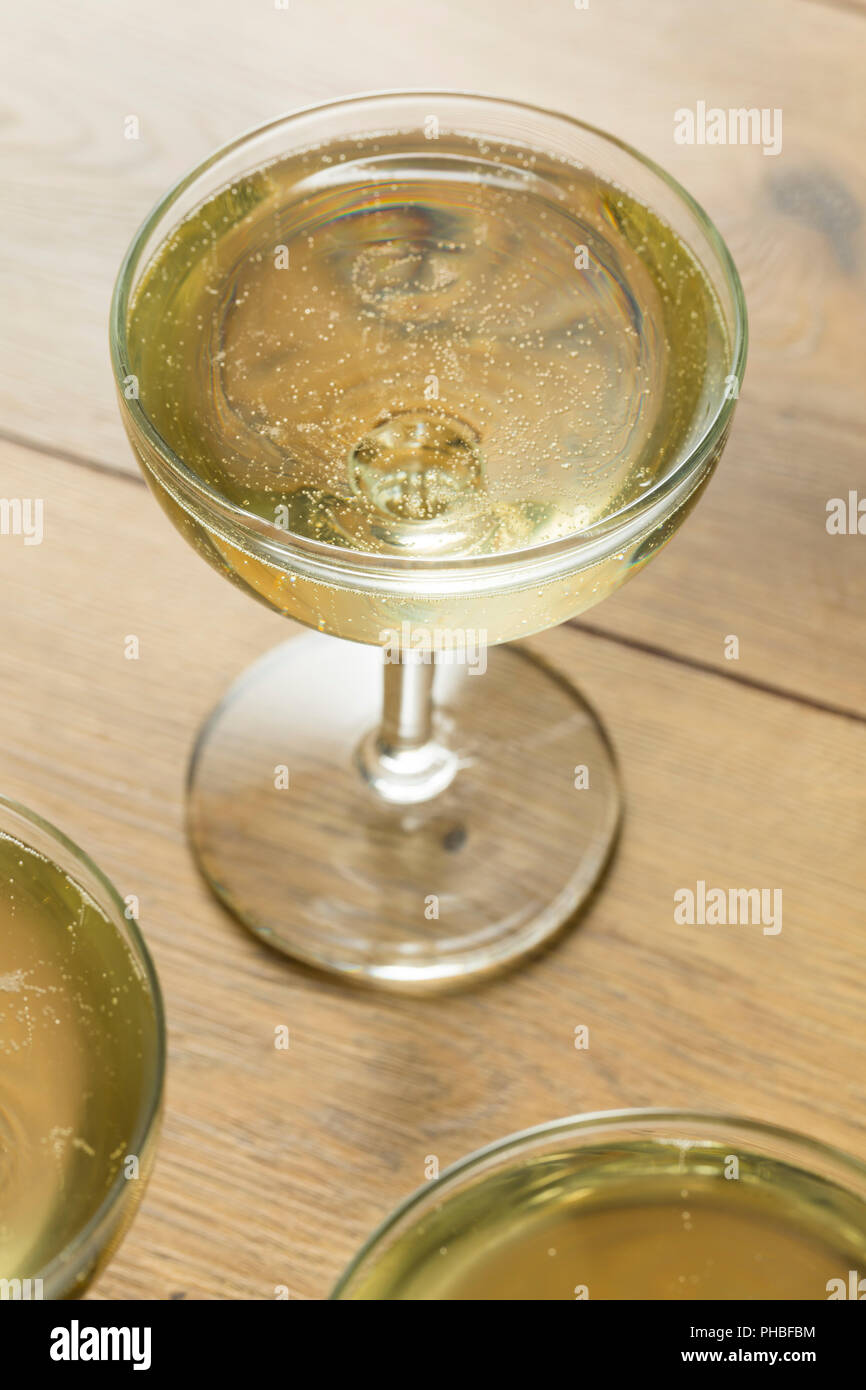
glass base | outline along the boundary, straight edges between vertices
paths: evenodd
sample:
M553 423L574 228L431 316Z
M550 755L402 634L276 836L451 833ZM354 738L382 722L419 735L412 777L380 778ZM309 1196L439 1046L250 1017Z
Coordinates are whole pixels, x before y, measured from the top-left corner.
M614 757L599 720L574 687L523 649L501 646L489 649L483 675L440 657L434 682L436 744L456 756L453 780L429 800L404 806L384 800L360 770L370 733L382 720L382 650L311 633L285 643L249 668L229 690L200 733L189 770L188 832L200 867L212 888L234 915L269 944L303 962L364 984L407 991L447 986L506 967L555 936L586 902L610 858L620 822L621 798Z

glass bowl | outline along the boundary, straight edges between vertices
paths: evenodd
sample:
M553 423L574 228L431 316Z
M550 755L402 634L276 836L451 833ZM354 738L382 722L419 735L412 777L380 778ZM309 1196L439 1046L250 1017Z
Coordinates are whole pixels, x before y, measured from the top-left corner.
M89 858L60 831L17 803L0 797L0 852L4 869L0 903L0 1053L0 1274L5 1298L79 1298L121 1242L141 1199L154 1161L160 1117L165 1061L165 1023L158 979L140 931L115 889Z
M365 1244L335 1288L332 1298L364 1300L755 1299L823 1299L849 1296L850 1270L866 1270L866 1165L826 1145L782 1128L746 1119L658 1109L602 1112L567 1118L513 1135L461 1160L402 1204Z

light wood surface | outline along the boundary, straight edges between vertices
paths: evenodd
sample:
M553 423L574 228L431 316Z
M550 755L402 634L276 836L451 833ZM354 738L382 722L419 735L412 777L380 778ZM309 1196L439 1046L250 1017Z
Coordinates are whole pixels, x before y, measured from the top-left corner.
M0 496L44 498L47 536L39 547L2 537L4 791L63 826L126 893L135 893L168 1001L171 1048L166 1117L158 1164L140 1215L94 1296L268 1298L281 1283L299 1298L322 1298L364 1235L423 1178L428 1153L445 1163L512 1130L579 1110L647 1104L727 1109L794 1125L864 1156L864 722L866 718L866 537L827 535L826 500L866 486L863 458L866 279L862 67L866 22L860 6L781 0L714 7L687 1L523 5L511 0L261 4L60 5L18 6L4 62L0 247ZM186 757L198 724L236 672L288 632L284 623L227 586L186 549L140 483L114 411L104 328L113 274L134 228L169 181L236 131L293 106L362 89L403 85L489 90L557 106L631 140L680 176L704 203L733 247L749 297L753 348L732 440L707 496L673 544L630 586L579 623L533 640L602 710L622 760L629 806L622 845L607 882L582 924L541 960L472 994L415 1002L351 992L272 955L222 914L199 882L183 839L182 794ZM783 108L784 152L675 146L672 111L696 102ZM672 893L696 882L783 888L784 930L675 926ZM576 1024L590 1025L590 1050L574 1051ZM141 140L123 140L126 115L139 115ZM273 1029L288 1024L290 1051L274 1051ZM126 635L140 637L140 660L123 659ZM724 659L727 635L740 637L740 660Z

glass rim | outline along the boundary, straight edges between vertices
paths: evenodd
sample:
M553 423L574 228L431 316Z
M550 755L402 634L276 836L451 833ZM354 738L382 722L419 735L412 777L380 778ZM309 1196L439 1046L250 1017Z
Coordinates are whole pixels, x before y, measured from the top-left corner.
M862 1184L866 1199L866 1163L838 1148L788 1127L750 1118L718 1112L657 1107L640 1107L584 1112L519 1130L481 1147L452 1163L435 1179L416 1189L399 1203L375 1228L358 1250L331 1290L329 1300L339 1300L367 1261L406 1218L456 1181L482 1167L491 1158L518 1154L536 1140L596 1131L602 1132L626 1125L650 1127L654 1125L699 1126L712 1130L737 1131L794 1146L805 1154L829 1160ZM447 1201L447 1191L441 1200Z
M615 552L647 532L666 501L688 487L725 434L738 397L725 393L703 431L676 468L610 518L587 530L521 550L465 558L396 556L346 549L293 533L236 505L189 467L161 436L137 398L126 398L122 386L129 375L127 357L127 320L132 283L148 241L177 201L207 173L244 146L300 119L372 104L422 99L460 100L527 113L573 127L618 149L660 181L693 216L716 257L730 295L734 321L729 374L742 384L748 341L747 312L743 288L732 255L709 215L673 175L625 141L589 123L541 105L488 94L448 89L409 88L373 90L299 107L240 133L187 171L157 201L135 233L123 257L113 289L109 321L110 354L121 409L132 429L143 437L189 502L254 544L256 538L266 546L269 556L288 565L304 560L314 575L317 569L345 583L368 576L371 582L406 581L419 574L453 579L489 573L491 586L542 566L571 571Z
M166 1019L161 988L151 954L136 920L126 917L126 907L116 888L85 851L54 824L14 799L0 793L0 834L20 838L6 821L7 812L36 829L61 848L70 859L81 866L104 894L104 899L96 904L102 909L110 905L109 922L117 912L128 929L129 941L138 964L143 968L153 1005L156 1028L155 1073L152 1087L143 1094L136 1121L129 1143L129 1151L140 1155L154 1132L161 1113L167 1058ZM29 1278L42 1280L46 1298L54 1297L53 1285L59 1283L63 1290L72 1285L92 1251L94 1238L103 1226L108 1224L127 1182L121 1167L111 1185L90 1217L61 1250ZM29 848L39 851L39 847L20 839ZM78 886L89 893L87 883Z

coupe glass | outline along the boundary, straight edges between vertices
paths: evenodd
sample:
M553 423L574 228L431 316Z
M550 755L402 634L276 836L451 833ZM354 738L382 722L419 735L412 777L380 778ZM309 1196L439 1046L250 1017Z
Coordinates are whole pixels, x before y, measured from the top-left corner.
M862 1269L866 1246L866 1165L830 1147L786 1129L749 1120L707 1114L647 1109L600 1112L567 1118L512 1135L461 1160L410 1197L371 1235L333 1291L334 1300L570 1299L770 1299L851 1297L850 1269ZM753 1224L741 1225L744 1210Z
M611 856L621 818L621 792L612 748L596 713L570 682L534 655L508 642L571 618L621 586L670 538L701 494L722 451L744 366L746 329L742 291L729 253L705 214L671 177L619 141L570 118L523 104L446 92L397 92L359 97L300 111L245 135L211 156L167 193L137 232L119 273L111 311L111 352L124 424L147 481L174 524L205 559L251 595L317 632L290 640L242 673L206 722L194 747L188 781L188 832L201 871L225 906L260 937L298 960L360 982L407 991L453 984L505 966L551 939L585 904ZM210 196L293 151L371 133L417 131L419 159L429 147L422 131L433 110L443 138L449 131L526 146L587 167L652 208L691 249L715 295L729 344L728 382L706 401L687 443L653 485L601 523L576 534L514 551L454 559L357 551L297 535L231 501L177 455L127 384L137 374L129 339L130 306L137 286L163 241ZM461 637L467 648L483 634L486 656L461 661ZM380 649L392 633L403 634L399 652ZM452 635L435 662L436 634ZM415 645L415 633L433 634L426 651Z
M21 1282L22 1288L3 1297L79 1298L120 1245L143 1195L154 1161L160 1121L165 1063L165 1023L158 979L141 934L115 889L86 855L54 827L16 803L0 797L0 833L56 866L98 910L130 956L141 1003L129 1041L138 1065L123 1076L133 1092L124 1096L125 1114L133 1116L123 1140L123 1155L137 1158L137 1173L127 1173L113 1150L108 1164L105 1154L117 1137L100 1129L100 1106L93 1103L93 1086L99 1086L103 1104L118 1082L111 1072L113 1042L109 1024L99 1018L89 994L88 976L76 977L76 951L73 936L59 945L54 974L63 982L41 988L35 1026L45 1026L42 1016L55 1023L52 1012L64 1008L80 1028L94 1029L108 1051L103 1078L81 1072L82 1132L71 1137L65 1115L40 1143L77 1146L78 1152L70 1163L62 1210L51 1210L51 1196L26 1186L26 1195L40 1210L44 1227L35 1237L39 1253L32 1268L20 1254L13 1269L3 1267L3 1243L0 1239L0 1278ZM0 1209L16 1190L17 1178L35 1170L43 1152L27 1153L28 1129L21 1112L30 1098L15 1063L22 1061L18 1048L0 1070ZM1 992L26 971L17 966L13 940L0 950L0 1036L5 1015L14 1037L23 1017L17 983L10 994ZM106 973L116 969L113 949L91 941L89 963L99 958ZM122 1012L129 982L123 982L114 1001L116 1026L133 1028ZM76 1164L86 1165L86 1182L76 1182L76 1170ZM101 1165L98 1182L94 1180L93 1164Z

